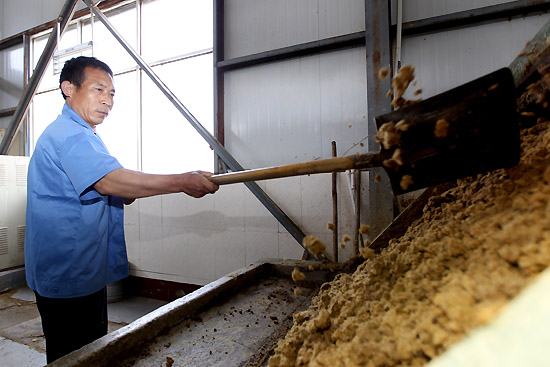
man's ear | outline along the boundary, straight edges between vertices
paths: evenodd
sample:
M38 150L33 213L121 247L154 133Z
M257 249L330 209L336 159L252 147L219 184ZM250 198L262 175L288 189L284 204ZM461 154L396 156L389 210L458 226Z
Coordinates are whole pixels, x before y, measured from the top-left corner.
M63 81L61 84L61 88L64 95L71 98L74 91L75 85L68 81Z

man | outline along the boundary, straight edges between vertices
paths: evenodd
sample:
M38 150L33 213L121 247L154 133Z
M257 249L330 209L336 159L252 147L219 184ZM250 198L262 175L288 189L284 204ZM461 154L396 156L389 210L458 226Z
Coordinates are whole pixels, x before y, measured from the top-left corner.
M128 267L123 226L123 204L130 204L134 199L156 195L181 192L197 198L216 191L219 187L206 179L212 174L201 171L170 175L154 175L125 169L110 155L96 131L96 127L106 118L113 106L115 92L112 72L108 66L95 58L79 57L66 62L60 76L60 86L65 102L62 113L43 133L39 139L29 165L26 222L25 260L28 285L35 293L45 338L48 364L107 333L107 310L106 285L128 276Z

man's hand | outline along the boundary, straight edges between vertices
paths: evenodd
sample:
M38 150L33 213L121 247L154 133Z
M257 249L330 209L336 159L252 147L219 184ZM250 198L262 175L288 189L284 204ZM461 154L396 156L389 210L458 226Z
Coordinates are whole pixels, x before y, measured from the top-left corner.
M198 198L202 197L207 194L212 194L216 192L220 187L210 181L206 178L212 176L212 173L201 171L191 171L183 174L183 186L182 191L189 195L193 197Z

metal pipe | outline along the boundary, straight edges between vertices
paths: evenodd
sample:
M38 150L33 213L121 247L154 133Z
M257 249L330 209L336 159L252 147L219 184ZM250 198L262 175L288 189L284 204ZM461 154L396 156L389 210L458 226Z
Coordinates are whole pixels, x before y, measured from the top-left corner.
M334 224L333 233L333 256L334 262L338 262L339 253L338 252L338 207L337 186L338 172L332 172L332 191L331 189L332 194L333 214L333 226ZM332 153L332 157L335 158L337 157L337 150L336 141L331 141Z
M29 78L30 80L31 74L31 37L25 33L24 37L24 41L23 45L24 49L24 74L25 87L28 83ZM30 119L27 114L26 128L25 151L25 156L30 156L31 138L31 134Z
M244 169L235 159L217 140L214 136L210 134L179 100L153 71L152 69L143 59L115 29L102 12L89 0L83 0L86 5L91 9L96 16L151 79L154 83L165 95L168 99L207 142L232 171L242 171ZM305 235L301 230L278 206L255 182L246 182L245 184L260 201L275 217L299 243L303 248L311 254L314 258L319 259L314 255L304 246L302 242Z
M397 24L396 47L396 57L394 70L394 74L398 74L397 73L401 66L401 59L402 37L403 14L403 7L402 0L398 0L397 9Z
M225 103L224 94L224 69L219 67L219 62L223 61L225 57L224 28L224 0L214 0L213 19L214 29L213 40L214 44L213 51L213 63L214 73L213 77L214 83L214 134L218 137L220 144L224 145L224 139L225 135L224 128L224 107ZM215 172L217 173L225 171L225 166L222 160L215 156Z
M25 89L5 135L0 145L0 154L5 155L8 151L22 119L26 112L31 101L34 96L42 78L46 68L57 46L57 34L62 35L74 13L75 7L78 0L67 0L64 5L57 20L58 20L48 39L47 43L30 80Z
M354 231L353 238L353 252L354 256L359 256L359 231L361 219L360 215L361 203L361 171L357 170L353 170L354 178L354 182L355 190L354 195L355 209L355 213L354 219L355 219L353 227Z
M143 128L143 73L137 64L133 69L136 71L136 80L138 93L136 97L137 101L137 155L138 165L137 163L138 170L142 170L143 164L143 153L142 155L143 138L142 134ZM136 8L137 24L136 29L137 51L138 55L142 53L142 30L143 20L142 16L143 0L138 0L136 3ZM93 12L90 8L91 15L93 16Z

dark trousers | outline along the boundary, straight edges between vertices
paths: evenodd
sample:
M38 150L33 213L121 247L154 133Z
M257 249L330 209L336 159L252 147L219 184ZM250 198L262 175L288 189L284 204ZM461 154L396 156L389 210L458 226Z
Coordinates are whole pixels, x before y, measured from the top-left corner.
M41 296L35 291L37 306L41 317L46 346L47 363L50 363L63 356L107 334L108 321L107 312L107 295L106 288L87 296L72 298L47 298Z

